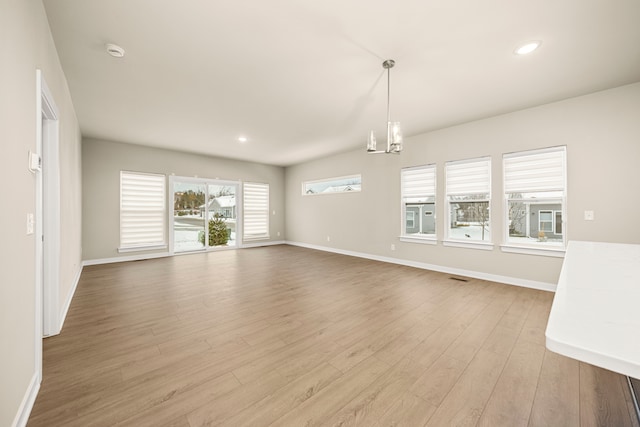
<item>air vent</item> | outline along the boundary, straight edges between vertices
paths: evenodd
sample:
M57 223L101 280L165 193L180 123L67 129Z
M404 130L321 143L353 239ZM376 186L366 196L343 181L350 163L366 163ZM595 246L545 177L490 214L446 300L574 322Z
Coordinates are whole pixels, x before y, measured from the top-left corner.
M468 279L466 279L455 277L449 277L449 279L462 282L468 282Z

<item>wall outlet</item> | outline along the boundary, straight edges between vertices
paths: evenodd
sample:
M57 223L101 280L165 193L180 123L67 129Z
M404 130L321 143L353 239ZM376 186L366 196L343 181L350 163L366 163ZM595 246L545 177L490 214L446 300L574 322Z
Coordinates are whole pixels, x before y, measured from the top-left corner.
M592 221L595 219L594 212L595 211L584 211L584 220L588 221Z
M280 232L278 230L277 234L278 238L280 236Z
M326 239L328 243L330 240L330 236L327 236Z
M395 251L396 247L395 249L395 244L391 244L391 251Z

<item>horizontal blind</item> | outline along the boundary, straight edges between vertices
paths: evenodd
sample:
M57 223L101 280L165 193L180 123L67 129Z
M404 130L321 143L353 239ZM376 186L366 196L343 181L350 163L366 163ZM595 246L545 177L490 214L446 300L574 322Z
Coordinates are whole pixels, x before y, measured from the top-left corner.
M490 170L491 166L490 157L464 161L452 162L446 162L446 192L447 196L477 194L490 194Z
M120 247L124 248L165 244L165 176L161 175L130 172L121 171L120 229Z
M406 168L401 170L401 193L404 202L425 202L427 199L435 197L436 185L435 165L429 165L420 167Z
M260 183L244 183L243 188L243 212L244 216L243 229L243 239L248 240L252 239L269 238L269 185Z
M564 190L566 173L565 169L565 147L558 147L551 149L530 151L504 155L503 159L504 169L504 181L505 193L534 192L539 192Z

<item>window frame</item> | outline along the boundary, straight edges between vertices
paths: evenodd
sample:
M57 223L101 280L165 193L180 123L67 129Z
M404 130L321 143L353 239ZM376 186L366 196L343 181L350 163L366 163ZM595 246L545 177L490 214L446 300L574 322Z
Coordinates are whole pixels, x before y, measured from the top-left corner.
M434 162L433 164L429 164L402 168L400 175L400 187L401 218L402 220L399 240L403 242L429 244L437 244L437 216L433 214L434 226L434 233L426 234L409 234L406 232L407 228L407 205L433 204L433 212L435 212L437 203L436 195L437 187L437 167ZM413 175L420 174L422 171L423 175L418 178L423 183L416 193L415 188L411 192L406 184L406 177ZM415 226L415 212L410 212L414 214L414 228ZM423 219L419 218L419 222Z
M503 213L504 217L503 224L503 242L500 246L503 252L517 253L555 257L564 257L567 243L567 224L566 220L567 198L567 151L566 146L555 146L546 148L527 150L503 154ZM550 208L539 211L551 212L551 231L546 231L562 237L562 243L543 241L518 242L513 240L509 233L510 220L509 215L509 207L511 203L520 201L524 203L533 201L537 204L552 205L556 204L560 205L561 209ZM555 171L543 175L539 170L545 170L540 166L531 168L533 177L518 190L511 187L507 190L507 183L510 176L507 163L511 160L526 162L526 158L530 156L549 157L556 157L552 160L560 162ZM530 195L539 194L539 198L527 197L512 197L517 193ZM560 213L561 223L561 233L556 233L557 227L556 218ZM542 178L538 181L534 179L536 174ZM513 174L523 174L521 169ZM540 221L538 217L538 229L540 230Z
M166 220L167 204L167 184L166 175L162 174L133 171L121 170L120 175L119 188L120 192L119 197L120 201L119 210L119 240L118 253L128 252L154 250L167 248L167 224ZM155 233L160 233L163 239L144 242L144 240L137 243L122 243L127 240L126 236L127 222L132 219L127 217L127 212L151 212L160 222ZM162 198L154 201L161 204L161 208L149 209L140 208L135 209L126 207L126 185L125 181L127 176L131 176L128 185L135 185L134 180L157 181L151 188L159 186L162 187L154 191ZM154 200L146 200L149 202Z
M492 161L491 156L484 156L467 159L445 162L445 203L444 212L446 220L445 227L445 237L443 241L443 246L449 246L485 250L493 250L494 246L493 242L491 206L492 202ZM487 234L488 238L484 240L465 240L451 236L452 212L452 206L458 203L483 203L487 202L488 218L486 222L488 226ZM456 169L464 165L474 165L470 167L477 170L487 177L484 181L473 180L473 184L469 184L469 191L465 193L455 188L460 186L459 182L452 185L451 181ZM467 200L455 200L456 196L471 197Z

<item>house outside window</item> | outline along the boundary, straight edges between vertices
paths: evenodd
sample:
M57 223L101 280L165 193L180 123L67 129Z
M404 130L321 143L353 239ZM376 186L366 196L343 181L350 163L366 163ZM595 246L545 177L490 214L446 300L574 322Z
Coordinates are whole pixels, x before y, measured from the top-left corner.
M347 193L360 192L362 188L362 178L360 174L354 175L302 182L302 196L317 195L321 195L341 193Z
M503 156L505 203L505 245L509 246L564 250L565 246L565 233L564 214L566 195L566 147L559 147L506 154Z
M433 215L435 208L436 176L436 165L426 165L401 169L401 193L402 203L401 208L404 221L401 231L401 240L410 241L421 241L430 240L435 243L436 231L435 215Z
M453 161L445 163L446 211L448 216L446 237L444 243L453 246L469 244L473 247L485 249L490 247L473 246L476 245L488 245L491 241L490 217L491 183L491 159L486 157L458 161Z

